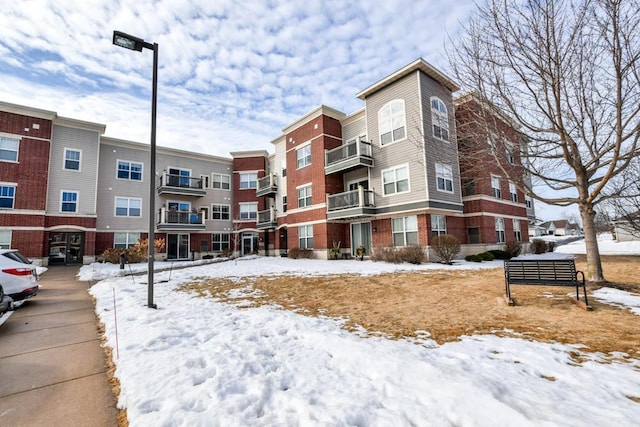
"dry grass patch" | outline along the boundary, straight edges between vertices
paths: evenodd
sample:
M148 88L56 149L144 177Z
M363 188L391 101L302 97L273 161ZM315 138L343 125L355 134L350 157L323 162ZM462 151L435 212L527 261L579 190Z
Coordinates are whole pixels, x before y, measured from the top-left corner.
M269 276L230 280L212 279L184 286L183 290L197 291L201 296L229 300L230 290L246 288L258 290L259 294L251 297L254 304L276 303L284 308L315 316L320 315L348 319L347 327L362 326L372 333L380 332L395 337L414 337L419 330L428 331L438 343L454 341L465 335L492 333L504 335L521 334L535 340L586 345L585 351L608 353L621 352L640 359L640 317L622 309L599 303L593 297L589 300L595 310L587 312L570 303L567 294L574 294L573 287L512 286L512 294L518 305L514 307L498 304L496 300L504 294L504 277L502 269L460 271L443 269L429 272L386 274L373 276L339 275L316 277ZM640 262L634 257L606 257L605 262L605 276L620 287L640 292ZM585 270L584 259L578 259L578 268Z

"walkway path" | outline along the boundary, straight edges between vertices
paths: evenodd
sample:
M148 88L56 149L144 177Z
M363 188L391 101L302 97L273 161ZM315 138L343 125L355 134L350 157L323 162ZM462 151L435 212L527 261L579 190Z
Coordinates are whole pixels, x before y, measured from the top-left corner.
M41 292L14 312L0 327L0 426L87 426L96 427L117 425L117 411L113 394L108 379L105 356L101 347L96 318L92 301L87 291L89 283L78 281L75 277L78 267L53 266L40 278Z

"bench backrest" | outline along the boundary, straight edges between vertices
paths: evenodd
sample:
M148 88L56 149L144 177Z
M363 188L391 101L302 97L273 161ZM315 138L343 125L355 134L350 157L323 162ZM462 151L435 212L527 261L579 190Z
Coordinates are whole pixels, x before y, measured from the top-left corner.
M505 271L506 279L509 283L518 284L516 283L524 284L528 283L553 284L562 285L560 284L574 285L578 282L574 260L570 259L565 259L561 260L505 260Z

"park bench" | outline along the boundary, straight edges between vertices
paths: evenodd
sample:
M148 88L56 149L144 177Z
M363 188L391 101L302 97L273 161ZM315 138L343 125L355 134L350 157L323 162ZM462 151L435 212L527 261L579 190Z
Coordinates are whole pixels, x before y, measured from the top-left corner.
M506 293L505 297L509 306L514 304L510 291L510 285L533 285L556 286L572 286L576 288L576 298L571 300L581 307L586 310L590 309L587 297L584 272L576 270L574 259L513 259L511 260L505 260L504 266L505 272L505 285ZM581 286L584 294L584 302L580 301L579 292Z

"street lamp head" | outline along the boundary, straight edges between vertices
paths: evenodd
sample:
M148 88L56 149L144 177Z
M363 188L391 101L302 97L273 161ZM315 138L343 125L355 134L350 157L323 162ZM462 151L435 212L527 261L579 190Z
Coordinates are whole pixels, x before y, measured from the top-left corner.
M113 31L113 44L124 48L137 51L141 51L145 44L144 40L127 34L119 31Z

